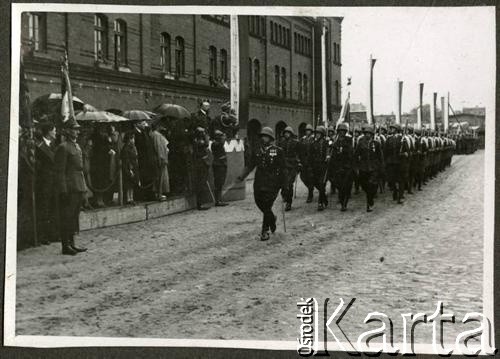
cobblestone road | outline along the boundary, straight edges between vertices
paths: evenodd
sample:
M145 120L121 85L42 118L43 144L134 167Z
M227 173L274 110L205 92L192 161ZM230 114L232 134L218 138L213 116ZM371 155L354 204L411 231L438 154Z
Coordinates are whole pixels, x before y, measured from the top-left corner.
M149 221L81 233L79 243L89 248L89 252L74 257L60 256L58 244L25 250L18 254L17 299L17 334L152 337L222 339L297 340L298 326L296 301L301 297L332 298L332 311L340 298L357 298L341 325L352 341L362 332L377 327L362 323L369 311L384 312L394 321L395 341L401 340L402 313L434 313L438 299L445 302L445 312L453 311L460 322L465 312L482 311L483 186L484 154L481 150L474 155L455 157L451 168L427 185L422 192L409 197L404 205L395 205L387 194L378 197L374 213L366 213L363 194L355 195L347 212L341 213L336 205L318 214L315 204L305 204L305 188L300 185L293 211L287 213L287 232L283 233L280 220L278 232L266 243L257 240L261 218L255 207L252 194L248 191L246 200L204 212L193 211ZM430 327L424 326L416 333L419 341L430 343L432 334ZM445 331L446 341L454 341L459 329L451 324ZM275 206L279 214L281 204L279 200Z

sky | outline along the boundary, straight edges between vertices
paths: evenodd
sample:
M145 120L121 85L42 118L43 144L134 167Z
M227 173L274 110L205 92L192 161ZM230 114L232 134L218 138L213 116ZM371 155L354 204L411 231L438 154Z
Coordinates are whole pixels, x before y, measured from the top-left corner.
M345 100L347 77L353 77L350 89L351 102L367 104L369 83L369 60L370 54L377 59L374 69L374 114L388 114L396 110L396 83L398 78L404 82L403 89L402 112L408 112L418 104L418 83L424 82L424 103L430 103L433 91L438 93L437 107L440 108L440 97L450 91L450 103L455 110L476 106L494 106L495 76L495 17L494 8L489 7L459 8L360 8L342 10L344 18L342 25L342 96Z

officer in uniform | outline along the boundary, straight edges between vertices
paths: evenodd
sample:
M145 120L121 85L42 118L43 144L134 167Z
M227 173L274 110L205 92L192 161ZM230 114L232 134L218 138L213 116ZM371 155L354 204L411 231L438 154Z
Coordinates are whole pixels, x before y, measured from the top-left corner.
M312 168L314 187L319 190L318 207L318 211L322 211L328 204L325 188L328 162L327 158L328 154L328 143L326 139L326 130L324 126L318 126L315 131L315 136L314 141L311 145L310 158L309 158Z
M416 182L416 175L418 168L418 162L417 164L415 145L416 140L413 126L408 125L407 129L408 133L406 137L409 141L410 149L408 161L409 173L407 185L407 190L409 194L413 194L413 190L415 186Z
M222 201L222 188L225 182L227 173L227 158L225 148L224 146L226 138L225 133L216 129L214 133L215 139L211 145L211 150L213 157L212 167L213 171L214 181L214 186L215 206L225 206L228 204Z
M354 163L353 170L353 178L355 190L355 194L358 194L360 185L359 178L359 171L357 167L357 163ZM357 144L362 134L359 128L355 128L357 129L354 129L353 142L353 148L355 152L357 145Z
M313 199L314 182L312 168L310 160L310 152L312 143L314 140L313 129L311 125L307 124L305 128L305 135L300 139L299 144L299 163L300 177L302 181L308 190L308 196L306 202L311 203Z
M407 170L404 163L402 165L402 159L407 158L409 154L409 147L408 143L401 134L401 126L398 124L390 124L390 134L387 138L384 155L387 179L390 187L393 193L393 200L397 201L397 203L401 204L404 197L404 187L407 180Z
M330 183L330 194L333 195L335 194L336 188L334 181L335 173L334 162L329 160L328 163L327 169L328 173L327 175L327 179ZM329 125L328 128L327 133L327 137L326 139L330 148L330 150L333 144L336 139L336 133L335 129L333 125Z
M363 135L360 139L356 148L354 156L355 161L358 165L359 171L359 178L361 187L366 194L367 204L367 212L372 212L374 204L374 198L377 192L379 175L379 171L384 165L383 154L380 142L374 139L374 127L371 125L366 125L363 129Z
M330 174L338 192L338 199L341 206L341 211L346 211L348 202L351 195L352 184L353 180L353 171L352 167L353 159L353 145L352 136L348 134L349 127L347 123L343 122L337 126L337 135L330 146L329 156L328 160L332 165L328 167L333 171Z
M381 145L382 152L386 151L385 150L385 146L387 138L387 130L385 126L381 125L380 125L378 129L378 132L375 137L375 140L379 141ZM386 177L385 170L385 166L382 166L379 171L379 175L378 186L380 193L384 193L385 191Z
M248 165L240 176L238 176L238 180L241 181L248 176L251 171L256 168L253 186L254 190L254 197L256 205L263 212L263 218L262 229L260 239L264 241L269 239L269 229L273 234L276 229L276 217L272 210L273 204L280 190L284 186L285 172L285 157L281 148L273 144L275 139L273 130L268 127L264 127L260 134L262 143L261 147L252 154Z
M208 145L209 147L209 140L204 128L200 127L197 127L194 132L193 151L193 166L194 188L196 199L197 210L207 210L210 208L202 203L203 194L207 189L207 185L209 170L209 163L210 165Z
M299 143L295 136L293 129L289 125L283 130L283 135L277 145L283 150L285 161L285 185L282 190L282 195L286 205L285 209L287 212L291 210L294 189L294 183L296 178L299 165Z
M426 159L428 150L427 139L422 135L422 131L419 129L415 129L415 151L414 155L415 177L415 181L418 191L422 191L422 184L424 183L425 169Z
M74 119L69 119L65 125L64 133L65 139L57 148L55 153L56 189L59 201L60 217L60 236L62 244L62 254L67 255L72 255L88 250L85 248L80 248L75 245L74 236L79 230L79 214L86 188L83 170L83 160L81 148L76 141L79 134L79 126Z

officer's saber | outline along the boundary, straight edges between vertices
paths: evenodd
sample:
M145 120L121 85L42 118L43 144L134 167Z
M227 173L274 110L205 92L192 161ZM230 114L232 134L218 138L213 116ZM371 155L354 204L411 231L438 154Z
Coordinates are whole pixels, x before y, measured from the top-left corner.
M215 197L210 186L210 185L208 181L206 181L207 186L209 190L211 196L214 203L216 203Z

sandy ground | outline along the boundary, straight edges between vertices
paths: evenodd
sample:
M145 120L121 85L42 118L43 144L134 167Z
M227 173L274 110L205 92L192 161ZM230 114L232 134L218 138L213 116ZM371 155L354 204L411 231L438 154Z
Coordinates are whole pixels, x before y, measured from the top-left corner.
M422 312L433 314L438 300L445 302L445 312L454 312L459 323L465 312L482 311L483 185L484 151L472 155L455 157L452 166L415 195L408 195L405 205L394 204L388 193L378 196L374 213L366 213L363 193L355 195L347 212L341 213L336 203L324 212L316 212L316 204L305 204L305 188L300 184L293 211L286 213L287 233L283 232L281 217L277 233L267 243L258 240L261 217L254 204L249 182L246 200L204 212L192 211L140 223L84 232L79 235L78 243L89 248L88 252L75 257L61 256L59 244L28 249L18 254L16 334L153 337L216 339L297 340L299 326L297 302L301 297L331 298L331 314L341 298L356 300L340 324L353 342L364 331L379 327L362 323L369 311L383 312L393 320L396 341L401 338L402 314ZM464 327L447 323L445 330L446 341L452 341ZM416 331L418 341L430 343L433 331L425 325ZM280 214L281 201L276 201L275 210Z

